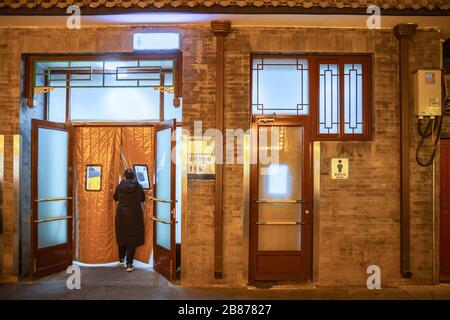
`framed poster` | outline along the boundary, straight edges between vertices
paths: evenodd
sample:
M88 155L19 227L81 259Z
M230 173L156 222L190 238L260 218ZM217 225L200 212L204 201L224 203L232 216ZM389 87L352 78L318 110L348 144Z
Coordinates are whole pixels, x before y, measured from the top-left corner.
M88 191L101 191L102 169L101 165L86 165L86 179L85 190Z
M133 166L135 171L137 181L141 184L142 188L148 190L150 189L150 183L149 178L148 169L147 165L143 164L136 164Z
M215 141L214 137L209 137L205 136L203 137L191 137L188 141L188 168L187 173L188 179L205 180L215 180Z

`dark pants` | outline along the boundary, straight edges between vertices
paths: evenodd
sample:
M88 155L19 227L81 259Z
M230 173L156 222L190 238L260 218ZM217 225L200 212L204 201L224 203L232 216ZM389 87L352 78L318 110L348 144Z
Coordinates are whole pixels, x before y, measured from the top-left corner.
M119 257L120 261L124 261L126 255L127 260L127 262L126 260L127 265L132 265L133 263L134 258L136 249L136 246L119 246Z

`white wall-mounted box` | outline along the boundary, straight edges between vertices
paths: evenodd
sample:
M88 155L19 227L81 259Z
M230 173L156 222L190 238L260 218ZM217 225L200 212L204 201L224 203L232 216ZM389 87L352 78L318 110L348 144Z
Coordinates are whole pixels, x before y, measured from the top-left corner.
M415 75L415 81L414 85L415 95L415 116L441 116L441 70L418 70Z

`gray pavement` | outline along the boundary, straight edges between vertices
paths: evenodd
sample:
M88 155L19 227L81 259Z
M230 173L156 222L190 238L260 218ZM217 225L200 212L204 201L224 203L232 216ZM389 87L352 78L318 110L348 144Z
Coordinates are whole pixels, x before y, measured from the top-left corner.
M250 286L246 288L228 288L224 287L204 288L197 288L183 287L170 283L164 278L150 268L138 268L132 273L127 273L120 267L99 267L93 268L81 267L81 290L68 290L66 282L69 275L65 272L61 272L51 276L37 280L27 279L15 284L6 284L0 285L0 299L42 299L61 300L110 299L160 299L164 300L193 299L225 299L229 300L250 299L299 299L306 300L329 299L423 299L450 300L450 284L411 286L404 286L393 288L383 288L379 290L369 290L364 287L321 287L312 285L298 286L276 286L268 288L261 288Z

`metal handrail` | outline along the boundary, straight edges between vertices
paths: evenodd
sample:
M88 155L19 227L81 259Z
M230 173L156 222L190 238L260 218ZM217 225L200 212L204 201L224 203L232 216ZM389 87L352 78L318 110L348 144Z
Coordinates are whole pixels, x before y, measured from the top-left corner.
M151 197L149 198L153 201L165 203L171 203L175 201L171 200L159 199L155 197ZM175 202L177 202L176 200Z
M153 216L152 218L151 216L151 220L153 220L153 221L165 224L172 224L172 222L168 222L168 221L157 218Z
M65 216L63 217L50 218L44 219L34 220L35 223L44 223L54 221L64 220L71 219L74 217L72 216Z
M304 225L309 224L309 222L293 221L257 221L256 224L259 225Z
M43 202L58 201L67 200L71 200L74 198L70 197L61 197L59 198L52 198L36 199L33 201L38 202Z
M308 203L306 202L308 201L299 199L295 200L266 200L262 199L264 200L255 200L256 203Z

